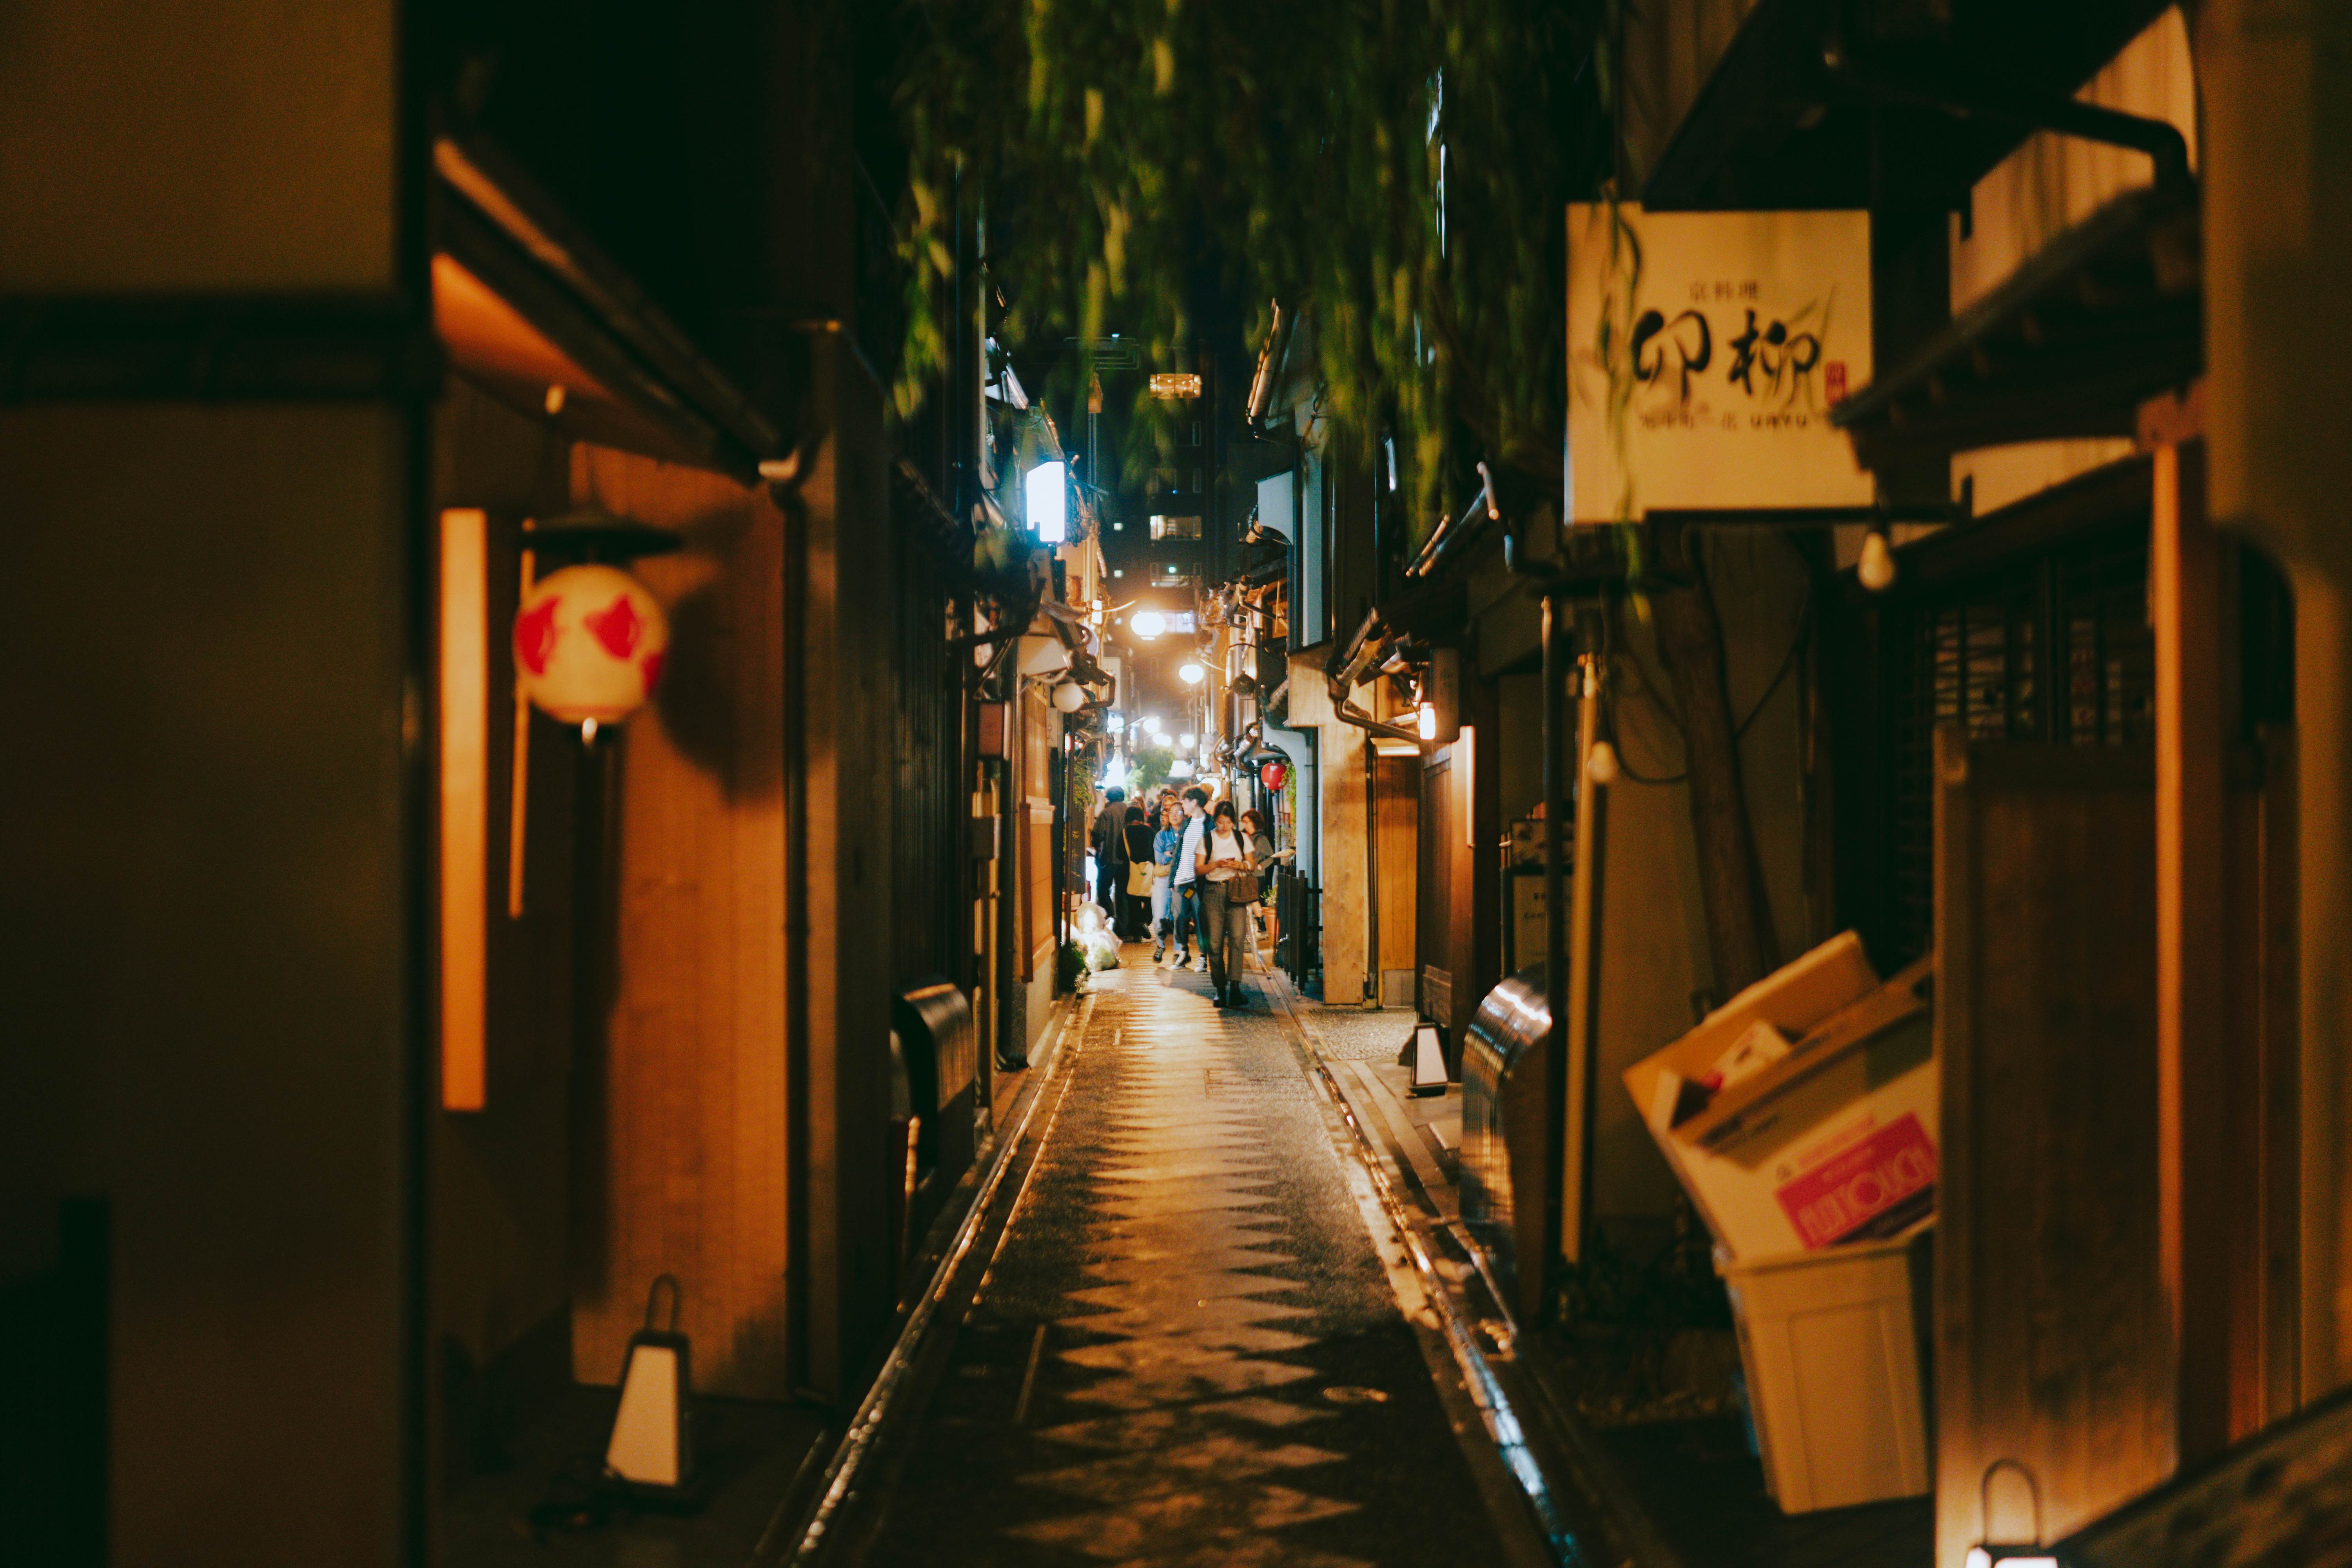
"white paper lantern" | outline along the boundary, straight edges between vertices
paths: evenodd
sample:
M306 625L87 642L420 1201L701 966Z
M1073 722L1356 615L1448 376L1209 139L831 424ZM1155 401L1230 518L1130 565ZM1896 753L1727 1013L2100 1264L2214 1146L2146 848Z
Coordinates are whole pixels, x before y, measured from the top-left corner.
M645 702L660 677L669 636L666 616L652 595L630 574L611 566L585 564L565 567L535 583L516 617L513 638L519 686L525 696L545 713L565 724L609 724L624 719Z

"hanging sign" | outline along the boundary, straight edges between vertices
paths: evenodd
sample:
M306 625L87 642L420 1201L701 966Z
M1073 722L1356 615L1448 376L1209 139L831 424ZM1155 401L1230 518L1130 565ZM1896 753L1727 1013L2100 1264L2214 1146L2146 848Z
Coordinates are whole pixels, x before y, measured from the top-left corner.
M1652 510L1800 509L1871 505L1874 485L1828 416L1831 407L1872 378L1869 225L1866 212L1645 214L1636 205L1574 204L1569 208L1569 457L1572 521L1583 524L1639 521Z

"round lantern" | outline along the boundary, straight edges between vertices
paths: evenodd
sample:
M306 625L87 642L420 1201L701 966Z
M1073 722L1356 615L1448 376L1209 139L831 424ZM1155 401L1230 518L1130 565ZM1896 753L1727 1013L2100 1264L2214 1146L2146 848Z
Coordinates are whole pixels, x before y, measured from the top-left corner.
M1052 692L1053 706L1063 714L1075 713L1085 704L1087 693L1076 681L1065 681L1055 686Z
M561 722L579 725L591 736L595 726L619 721L643 704L658 680L669 637L666 616L650 593L629 574L607 565L580 564L558 570L533 584L515 619L513 640L520 689L534 705Z
M1287 764L1280 761L1268 761L1261 763L1260 777L1265 787L1271 791L1278 791L1283 788L1287 775Z

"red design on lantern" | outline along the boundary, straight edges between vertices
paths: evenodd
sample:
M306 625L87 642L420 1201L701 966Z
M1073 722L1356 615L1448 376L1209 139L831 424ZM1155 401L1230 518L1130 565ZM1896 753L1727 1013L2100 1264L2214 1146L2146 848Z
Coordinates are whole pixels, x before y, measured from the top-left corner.
M641 664L645 689L649 694L658 680L665 663L666 654L664 650L656 650L646 655Z
M642 624L628 595L617 595L605 610L587 612L582 618L582 623L610 656L618 660L626 660L632 657L639 642Z
M533 676L544 676L555 645L556 637L555 616L561 595L551 595L518 615L514 624L514 650L519 662Z

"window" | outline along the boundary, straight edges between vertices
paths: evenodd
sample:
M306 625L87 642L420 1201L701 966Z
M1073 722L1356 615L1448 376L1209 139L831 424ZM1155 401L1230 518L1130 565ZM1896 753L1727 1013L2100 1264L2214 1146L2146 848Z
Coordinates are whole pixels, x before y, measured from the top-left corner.
M1171 517L1155 514L1150 517L1150 537L1155 541L1166 539L1199 539L1202 535L1202 520L1199 516Z
M1958 725L1973 739L2056 742L2083 747L2146 743L2154 738L2154 637L2147 620L2147 524L2136 522L2086 532L2058 549L1921 601L1908 609L1907 654L1891 731L1894 790L1889 826L1887 943L1904 961L1928 951L1933 940L1933 732L1939 726Z

